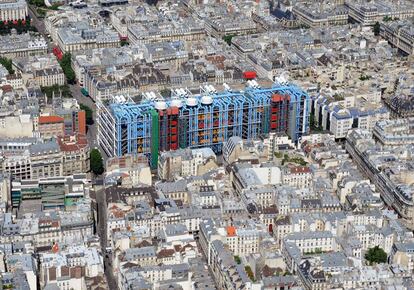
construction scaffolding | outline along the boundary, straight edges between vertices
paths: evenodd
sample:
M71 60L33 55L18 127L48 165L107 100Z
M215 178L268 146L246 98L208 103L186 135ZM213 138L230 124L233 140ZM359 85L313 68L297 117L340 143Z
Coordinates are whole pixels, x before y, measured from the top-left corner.
M148 94L140 104L134 104L132 100L121 97L115 97L107 104L98 103L98 141L109 156L121 156L128 153L146 154L155 169L158 158L158 152L186 148L211 147L215 152L220 153L224 142L234 135L247 139L254 139L271 132L286 133L295 141L308 132L309 126L310 98L304 91L291 84L277 85L270 88L260 88L256 82L252 81L245 91L231 91L228 87L226 91L218 93L210 84L201 88L200 94L194 95L186 89L180 89L174 90L170 99L163 99L154 93Z

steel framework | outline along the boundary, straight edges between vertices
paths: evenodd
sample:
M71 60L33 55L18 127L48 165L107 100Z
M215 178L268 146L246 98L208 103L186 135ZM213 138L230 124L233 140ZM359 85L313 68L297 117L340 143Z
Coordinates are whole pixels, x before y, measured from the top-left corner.
M233 136L239 136L245 139L254 139L272 132L285 132L295 141L308 132L309 128L310 98L305 92L293 84L275 85L270 88L248 87L245 91L235 92L228 90L218 93L214 90L202 90L200 94L194 95L187 90L181 89L181 94L174 92L171 98L164 100L147 100L137 104L129 100L121 102L114 101L104 105L98 104L98 141L109 156L119 156L129 153L146 154L151 162L152 166L156 166L159 151L174 150L178 148L187 148L210 147L216 152L220 152L224 142Z

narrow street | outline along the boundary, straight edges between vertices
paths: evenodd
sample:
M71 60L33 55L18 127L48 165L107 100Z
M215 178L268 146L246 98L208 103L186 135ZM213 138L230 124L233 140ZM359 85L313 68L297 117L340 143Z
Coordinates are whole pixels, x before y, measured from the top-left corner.
M97 129L98 131L96 120L97 114L96 110L97 110L95 102L89 97L84 96L81 92L81 87L77 84L73 84L75 85L68 85L72 95L78 102L79 104L83 104L91 108L91 109L93 113L93 118L94 122L92 125L88 125L87 135L88 141L90 145L91 148L99 148L104 162L104 165L109 157L106 154L99 146L97 140Z
M75 84L76 85L68 85L70 89L72 96L77 100L79 104L83 104L89 107L93 112L93 120L95 121L96 119L96 105L93 100L89 97L84 96L81 92L81 89L79 85ZM97 130L96 121L92 125L88 125L87 135L88 141L90 145L91 148L96 148L98 147L97 140Z
M117 289L117 285L116 280L113 274L112 265L112 253L107 253L106 249L109 245L107 243L106 227L107 223L106 219L107 215L106 211L105 192L104 190L100 190L96 192L97 212L98 210L97 233L100 238L103 257L104 259L105 273L108 283L109 289ZM77 101L79 104L83 104L89 107L93 112L93 120L96 120L96 105L93 100L89 97L84 96L81 92L81 89L79 85L75 84L76 85L68 85L72 95ZM88 125L87 134L87 138L91 148L99 148L96 140L97 130L96 122L95 121L92 125ZM100 150L105 163L106 159L105 153Z
M54 45L53 44L49 38L47 36L47 32L45 26L44 21L42 18L38 18L34 12L34 8L35 10L37 8L29 4L28 12L31 22L31 26L32 26L36 27L37 31L47 40L48 44L48 52L51 53Z
M35 27L38 31L40 33L45 37L46 37L46 31L43 19L39 19L33 11L32 9L36 9L34 6L30 5L29 6L28 13L31 20L31 25Z
M96 198L98 214L98 219L96 227L101 243L101 247L104 260L105 274L108 283L109 289L118 289L116 280L113 274L112 265L112 253L107 253L106 248L107 248L106 223L106 205L104 191L101 190L96 193ZM93 120L96 120L96 105L93 100L89 97L84 96L81 92L81 87L77 84L72 85L68 85L73 98L76 99L79 104L83 104L91 108L93 115ZM40 34L47 38L45 27L43 20L38 18L30 7L28 8L32 26L36 27ZM96 122L87 126L87 138L91 148L98 148L97 139L97 129ZM53 43L52 44L48 38L49 43L48 47L50 52L52 51ZM107 158L106 154L100 150L105 163Z
M106 228L107 223L106 219L107 215L106 211L105 192L104 190L99 190L96 195L96 198L98 213L97 232L100 238L103 256L104 258L105 273L108 283L109 289L117 289L117 285L116 280L113 274L112 263L112 253L107 253L106 248L108 247L107 243Z

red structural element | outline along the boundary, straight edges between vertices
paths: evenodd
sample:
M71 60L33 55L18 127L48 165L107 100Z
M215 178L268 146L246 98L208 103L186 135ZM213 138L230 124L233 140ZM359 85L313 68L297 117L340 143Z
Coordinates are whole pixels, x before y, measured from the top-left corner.
M170 107L170 108L158 111L159 116L160 136L160 150L166 151L170 150L174 150L178 149L178 135L179 115L179 111L178 107Z
M249 80L254 79L258 76L257 75L255 71L247 71L243 73L243 78Z
M60 48L56 46L53 49L53 53L59 61L60 60L63 58L63 54Z
M289 113L288 115L289 108L290 96L286 95L274 94L271 99L270 120L270 132L283 132L287 129L288 119Z
M178 107L174 107L176 106L172 107L171 108L171 114L176 115L180 112L179 111Z
M38 123L41 124L46 124L59 123L63 123L65 119L59 116L40 116L38 119Z
M78 123L76 127L76 120L74 120L74 126L73 128L77 129L77 133L78 132L81 134L86 135L86 112L82 110L80 111L78 111L77 116L78 114L78 119L77 117Z
M170 140L169 144L170 146L170 150L174 150L178 149L178 129L179 115L179 111L178 107L172 107L168 109L169 121L169 128L170 130L169 134Z
M233 226L229 226L226 228L227 232L227 236L232 237L230 236L235 236L237 235L236 231L236 227Z

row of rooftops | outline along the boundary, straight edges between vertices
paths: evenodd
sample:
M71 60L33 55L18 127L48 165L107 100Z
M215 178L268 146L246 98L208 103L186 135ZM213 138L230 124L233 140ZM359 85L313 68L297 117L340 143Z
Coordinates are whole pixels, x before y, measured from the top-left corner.
M162 110L169 107L188 108L205 105L209 105L215 102L219 102L244 99L253 99L270 101L272 94L289 94L292 103L301 98L308 98L307 94L295 85L291 84L276 84L270 88L260 88L257 83L253 83L244 91L232 91L229 86L227 91L218 94L216 91L205 91L200 95L193 95L190 91L183 89L177 89L170 99L162 100L159 95L153 93L146 98L148 99L137 105L127 96L114 96L113 101L109 105L114 114L121 116L131 110L139 112L148 112L149 109L153 108Z
M345 1L347 6L351 9L359 12L365 14L373 13L377 13L383 15L387 15L387 13L404 12L409 11L414 9L414 5L409 1L404 0L396 1L388 2L390 1L378 0L373 1L363 0L358 0L356 1Z
M47 44L46 40L42 36L27 32L22 34L10 34L2 36L0 40L0 52L7 53L11 53L14 51L29 50L27 51L34 50L43 50L47 49Z
M3 140L0 144L0 154L12 158L21 154L24 156L29 155L34 157L38 156L42 156L50 154L59 154L62 152L66 153L71 152L78 152L88 147L88 142L86 136L81 134L74 134L72 135L67 135L59 137L48 141L44 141L37 138L24 138Z

